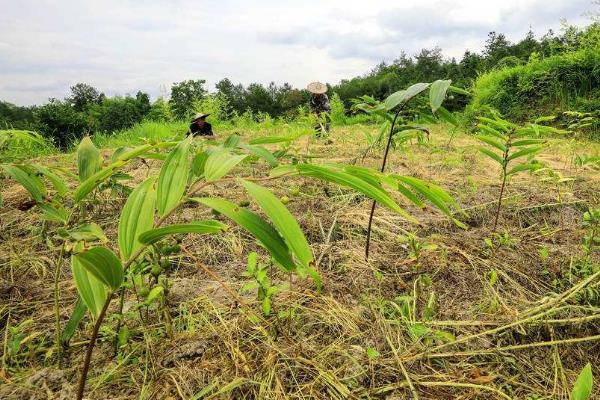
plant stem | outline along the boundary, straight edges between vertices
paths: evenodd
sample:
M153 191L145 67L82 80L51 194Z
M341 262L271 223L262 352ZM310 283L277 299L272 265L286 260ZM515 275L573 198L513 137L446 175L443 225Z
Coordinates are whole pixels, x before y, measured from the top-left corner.
M393 131L398 117L402 109L401 107L396 113L392 122L387 143L385 150L383 159L380 171L384 172L390 147L391 147L391 142L394 134ZM369 255L370 241L372 227L372 223L376 206L376 201L373 201L370 212L367 233L365 248L365 260L368 260Z
M118 314L119 316L116 328L116 335L114 341L114 356L116 356L118 352L119 332L121 328L123 316L124 300L125 292L125 288L121 286L120 291L120 301Z
M60 288L59 284L60 280L60 274L63 262L64 256L64 243L61 247L60 255L55 267L54 280L54 301L55 323L55 329L56 331L55 336L57 352L57 356L60 365L61 359L61 335L60 312Z
M110 293L107 298L101 311L94 325L91 338L87 348L84 363L82 367L82 372L78 384L76 400L82 400L84 392L92 354L94 349L99 330L100 327L103 321L109 305L112 298L113 293Z
M493 232L496 232L497 225L501 208L501 205L504 191L506 182L506 172L507 171L503 170L503 178L500 192L499 196L498 203L495 215L494 225L493 228Z

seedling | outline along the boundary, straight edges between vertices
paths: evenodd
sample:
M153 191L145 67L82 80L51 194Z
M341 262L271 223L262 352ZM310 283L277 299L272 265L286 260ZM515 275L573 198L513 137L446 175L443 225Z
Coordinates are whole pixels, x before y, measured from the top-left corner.
M535 155L541 152L546 144L546 139L539 137L547 133L563 133L564 131L534 123L526 126L519 126L503 119L496 113L492 111L492 118L484 117L479 117L480 122L478 126L480 130L477 138L488 146L478 149L501 167L501 184L492 232L496 232L498 220L500 214L503 196L508 179L518 173L526 171L533 171L540 168L540 164L533 159Z

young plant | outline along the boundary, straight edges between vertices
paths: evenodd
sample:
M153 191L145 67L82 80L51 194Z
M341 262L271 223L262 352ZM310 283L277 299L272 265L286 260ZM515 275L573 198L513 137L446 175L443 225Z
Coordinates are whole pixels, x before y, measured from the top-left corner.
M480 122L478 126L480 131L476 138L488 146L478 149L501 167L501 184L492 232L496 232L497 225L501 209L502 201L506 185L509 178L518 173L526 171L533 171L541 167L533 157L542 151L547 141L540 137L544 133L563 132L550 127L530 123L526 126L519 126L503 119L496 113L492 113L492 118L484 117L479 117Z
M584 213L582 226L587 230L585 234L582 241L582 246L585 253L585 257L589 258L597 246L600 246L600 206L595 208L590 208Z
M399 241L404 244L408 247L410 260L414 260L418 268L420 265L420 258L423 251L431 251L436 250L438 246L434 244L429 244L425 243L414 233L409 232L405 235L400 235L398 238Z
M253 280L244 285L241 290L243 292L257 291L257 298L261 303L262 312L265 316L269 316L271 313L273 296L287 285L273 285L269 276L270 268L268 264L257 263L258 254L254 252L251 252L248 257L247 270L241 275L245 277L252 278Z
M442 106L444 100L448 91L455 91L461 93L468 93L461 89L451 86L451 80L438 80L432 83L417 83L404 90L397 91L386 98L382 103L368 96L363 96L362 101L355 101L353 108L377 116L385 121L381 128L379 137L373 143L380 143L389 125L389 131L385 148L380 172L384 173L390 149L395 137L399 137L400 144L414 137L418 137L424 133L429 134L428 130L421 126L409 124L411 116L414 120L414 111L407 115L402 115L411 100L429 88L429 101L432 113L449 122L456 123L451 113ZM421 185L421 195L430 201L455 221L458 225L462 225L452 217L449 209L445 206L440 207L439 204L448 204L448 196L440 193L441 189L436 187L431 190L430 184ZM369 252L372 223L377 202L373 202L370 211L365 248L365 259L368 259ZM408 198L416 204L422 205L421 200ZM362 154L364 158L371 147ZM457 204L451 204L458 209Z

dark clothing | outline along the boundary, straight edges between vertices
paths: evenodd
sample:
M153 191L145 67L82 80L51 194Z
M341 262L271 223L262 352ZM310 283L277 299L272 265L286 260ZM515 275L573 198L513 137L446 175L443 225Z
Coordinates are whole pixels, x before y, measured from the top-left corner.
M331 112L331 108L328 96L325 94L321 94L316 96L311 96L310 105L311 110L315 113L327 112L327 113Z
M202 127L198 126L195 122L190 125L190 128L187 134L188 135L192 134L194 136L213 136L212 127L210 123L206 122L204 124Z
M311 96L310 104L310 108L313 113L320 119L319 124L314 127L317 132L317 136L321 138L321 135L329 133L330 121L331 121L330 116L331 108L328 96L325 94L321 94L316 96Z

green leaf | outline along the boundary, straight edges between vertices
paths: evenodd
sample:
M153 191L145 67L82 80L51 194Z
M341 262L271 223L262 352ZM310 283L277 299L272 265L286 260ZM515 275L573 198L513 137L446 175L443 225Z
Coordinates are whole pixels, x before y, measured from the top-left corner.
M61 335L61 342L64 347L68 347L70 341L76 331L88 308L80 296L76 303L73 311Z
M479 151L491 158L500 164L501 166L504 165L504 161L502 157L490 150L482 147L478 149L480 150Z
M591 366L591 363L588 362L582 370L579 375L574 385L573 389L571 393L571 400L588 400L591 396L593 384L593 378Z
M403 216L405 218L413 222L417 222L415 218L402 209L388 193L380 186L376 186L357 176L341 171L326 167L306 164L301 164L296 166L301 175L310 176L335 183L344 186L352 188Z
M71 258L71 264L73 276L78 292L82 300L90 311L90 312L95 320L100 313L103 306L107 299L106 289L102 282L87 270L80 262L74 254Z
M478 124L478 128L482 131L487 133L505 142L508 140L508 136L489 126L482 124Z
M95 247L73 256L73 259L86 270L103 283L110 288L114 290L118 289L121 285L123 281L124 272L120 261L112 251L104 247Z
M118 228L118 241L120 253L123 260L128 260L142 245L138 240L139 235L143 232L147 231L153 227L154 222L156 199L156 191L154 185L156 178L150 177L136 187L129 196L121 212Z
M454 92L455 93L464 95L469 96L471 95L471 93L464 89L454 86L449 86L448 91Z
M458 121L455 117L453 113L452 113L442 106L439 106L436 112L436 115L446 122L451 124L458 127L459 123Z
M512 143L512 146L517 147L518 147L535 144L542 144L546 142L546 140L544 139L525 139L523 140L519 140Z
M77 153L78 173L80 183L92 176L101 169L102 160L99 149L94 145L89 136L85 136L81 141L78 147Z
M535 154L541 151L543 149L539 146L535 146L533 147L525 148L516 152L511 154L507 159L509 161L522 157L529 155Z
M269 163L272 167L276 167L278 165L278 161L273 154L263 147L254 145L240 144L239 143L238 147L243 149L256 156L263 159Z
M227 225L215 220L206 220L204 221L199 221L182 224L176 224L149 230L142 233L139 237L140 242L147 245L152 244L169 235L187 233L212 234L220 233L226 231Z
M196 154L193 159L192 164L192 171L194 176L197 177L203 176L206 162L207 158L208 160L208 155L206 151L203 151L203 152Z
M250 140L249 144L253 145L258 144L269 144L276 143L289 142L292 140L290 137L284 136L263 136L265 137L260 137Z
M504 153L506 151L506 147L501 143L488 136L483 135L480 135L476 136L477 139L496 148Z
M304 268L308 268L313 262L314 258L310 247L298 223L282 202L272 193L268 189L251 182L242 180L242 183L249 194L254 198L265 213L296 256Z
M220 149L210 154L206 162L204 169L204 176L207 182L218 180L229 172L247 156L245 155L235 155L224 149Z
M155 286L148 294L144 303L147 305L149 305L160 295L164 292L164 288L161 286Z
M390 111L400 104L408 101L412 98L428 88L430 83L416 83L405 90L401 90L394 93L387 97L384 102L385 108Z
M446 96L446 93L451 84L451 80L436 80L431 84L429 93L431 110L434 114L436 112L443 102Z
M367 355L369 360L374 359L380 357L381 355L376 349L372 347L368 347L367 350Z
M231 135L227 137L223 144L223 147L228 148L233 148L237 147L240 141L240 137L239 135L234 133L234 134Z
M68 188L62 179L55 173L50 170L50 169L40 165L32 164L32 167L40 173L44 175L49 180L59 196L64 196L68 192Z
M42 181L36 176L32 175L27 172L22 168L17 166L6 164L2 164L1 166L4 171L13 179L23 186L29 193L33 199L37 202L42 202L46 195L46 189Z
M539 164L527 163L522 163L524 164L519 164L510 169L511 170L507 172L507 175L510 175L525 171L530 171L535 170L539 168Z
M157 205L159 216L163 217L178 205L185 191L187 184L190 170L189 151L192 135L187 139L182 141L169 153L162 166L159 175L157 183Z
M62 206L58 205L54 205L47 203L38 203L37 207L41 209L46 220L51 221L66 223L69 217L68 213Z
M117 170L127 164L127 162L152 148L154 145L146 144L148 145L143 145L126 152L119 157L119 160L111 164L92 175L78 186L74 193L74 201L79 202L82 200L100 184L110 177Z
M102 229L98 224L94 223L88 223L90 224L85 224L74 229L68 232L71 238L77 241L100 241L105 242L108 240L104 233Z
M278 263L285 269L290 271L295 269L295 265L287 245L273 226L269 224L258 215L246 209L238 206L226 200L217 198L192 198L191 200L205 205L219 212L232 220L255 236L264 246Z
M429 182L424 181L413 177L403 176L395 176L399 181L411 187L430 202L436 206L442 212L452 219L454 223L463 228L465 228L464 224L454 218L449 207L450 205L460 211L462 211L458 205L450 195L445 192L442 188Z

